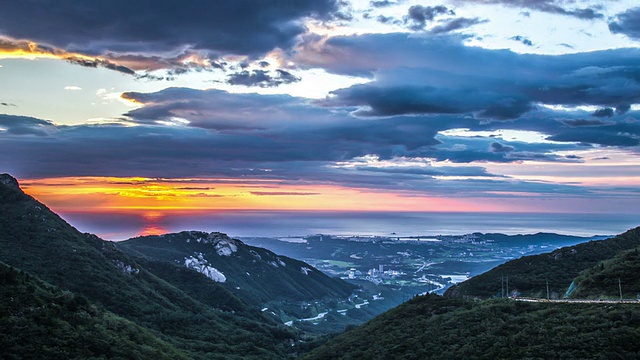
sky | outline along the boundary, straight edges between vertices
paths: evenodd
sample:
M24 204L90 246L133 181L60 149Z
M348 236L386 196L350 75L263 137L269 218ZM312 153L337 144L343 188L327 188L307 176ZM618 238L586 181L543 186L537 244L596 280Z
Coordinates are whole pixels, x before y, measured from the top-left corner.
M18 178L24 190L62 214L125 214L148 221L139 231L160 232L152 220L178 212L265 211L539 213L640 214L640 8L635 1L617 0L395 0L337 0L133 1L0 1L0 170ZM86 231L98 229L87 222Z

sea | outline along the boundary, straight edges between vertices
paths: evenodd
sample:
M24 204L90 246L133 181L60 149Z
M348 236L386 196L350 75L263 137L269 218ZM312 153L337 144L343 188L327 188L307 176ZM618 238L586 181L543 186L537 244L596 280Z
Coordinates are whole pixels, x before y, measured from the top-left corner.
M199 211L134 211L114 213L61 212L62 217L83 232L95 233L105 239L117 241L140 235L157 234L187 230L218 231L234 237L298 237L315 234L375 236L417 236L456 235L476 232L514 234L527 234L546 232L580 236L615 235L640 225L640 216L631 214L608 214L526 213L476 213L454 212L337 212L315 211L234 211L205 212Z

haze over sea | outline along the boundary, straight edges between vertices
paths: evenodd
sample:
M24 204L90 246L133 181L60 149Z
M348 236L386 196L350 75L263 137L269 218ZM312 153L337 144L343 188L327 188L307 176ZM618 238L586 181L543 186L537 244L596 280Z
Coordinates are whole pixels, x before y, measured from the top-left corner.
M617 234L639 225L638 215L619 214L491 213L433 212L385 212L257 211L181 212L165 212L102 213L65 213L61 215L81 231L94 233L108 240L120 240L143 234L157 234L187 230L220 231L235 237L274 237L301 236L319 233L337 235L387 235L406 236L443 234L448 235L476 232L496 232L508 234L523 234L546 232L584 236Z

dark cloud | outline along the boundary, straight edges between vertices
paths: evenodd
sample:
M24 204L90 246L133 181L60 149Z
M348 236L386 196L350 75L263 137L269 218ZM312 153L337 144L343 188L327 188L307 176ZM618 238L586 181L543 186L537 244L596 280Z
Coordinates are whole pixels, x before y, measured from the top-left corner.
M165 56L142 54L126 54L108 53L102 56L113 62L129 68L136 71L153 71L163 69L167 70L169 76L178 75L191 71L210 71L214 69L225 70L227 66L226 62L213 55L208 55L202 52L187 50L175 55Z
M236 85L266 87L276 87L283 84L288 84L298 82L302 79L284 70L277 69L274 74L264 70L245 70L228 76L227 82L232 85Z
M111 52L120 53L147 53L172 52L187 46L197 50L205 50L224 54L261 55L277 47L285 49L292 45L296 37L305 31L300 19L309 16L328 21L340 8L336 0L300 0L296 1L266 0L261 1L243 0L216 2L205 0L194 0L187 3L177 0L159 1L147 0L131 1L119 0L88 3L82 0L55 1L25 0L3 4L0 14L1 34L17 39L26 39L69 51L95 55Z
M614 110L611 108L604 108L600 109L597 109L592 115L596 117L610 117L614 115Z
M333 14L333 18L337 20L339 20L347 22L353 20L353 15L351 12L343 11L338 11L334 13Z
M530 152L519 152L513 151L507 153L506 157L512 159L520 161L528 160L531 161L542 161L546 162L565 161L575 161L575 159L568 158L564 156L556 155L558 154L549 154Z
M633 132L615 132L611 131L603 132L599 128L587 127L581 127L575 128L570 131L563 132L549 137L549 140L567 142L576 142L596 144L607 146L631 147L640 145L640 127L636 126ZM609 126L614 130L621 127Z
M44 120L29 117L4 115L0 114L0 137L8 135L17 135L21 136L25 135L48 136L57 130L51 122Z
M265 130L273 127L284 128L293 124L304 118L306 124L311 124L324 122L333 123L336 116L323 109L309 107L305 101L286 95L231 94L223 91L213 89L205 91L183 88L170 88L154 93L144 93L130 92L122 94L123 98L146 105L144 107L131 111L127 115L133 120L141 124L155 124L159 121L171 122L173 118L177 117L189 120L189 126L218 131L257 130Z
M456 18L442 21L439 25L435 26L429 30L430 33L436 35L441 34L445 34L454 31L467 28L477 24L487 22L479 18Z
M519 156L528 159L534 158L534 153L545 154L545 159L562 162L564 158L548 156L555 151L568 151L584 147L573 143L613 146L630 146L640 135L640 123L628 122L626 116L614 116L606 122L599 119L583 119L588 113L580 112L571 117L566 113L558 114L550 110L539 110L510 121L485 121L468 116L456 114L460 105L451 99L460 98L464 93L442 94L443 102L438 104L422 103L412 94L419 93L421 89L406 92L390 91L378 94L380 100L390 95L389 103L415 107L415 115L377 118L352 118L341 104L333 103L331 108L321 107L302 99L281 95L235 94L214 90L204 91L180 88L173 88L150 94L125 93L124 97L145 105L127 114L130 120L145 125L171 123L174 118L184 119L180 126L204 129L239 143L232 144L218 139L218 144L236 149L221 157L231 156L230 160L246 159L258 155L266 162L281 159L298 160L339 161L369 154L385 159L397 156L426 157L457 162L484 161L515 161ZM490 131L509 129L539 132L566 141L568 145L550 144L535 145L518 142L517 147L520 153L513 151L506 157L489 137L471 141L466 139L462 150L456 149L456 144L438 133L455 128L467 128L473 131ZM259 155L246 154L238 150L244 146L254 149L266 148ZM601 137L597 138L579 129L586 127L598 127ZM379 115L396 110L382 106L369 109ZM420 116L430 106L438 106L436 115ZM364 92L360 95L368 99L372 98L369 87L362 85ZM478 101L485 101L482 94L475 94ZM503 150L516 145L502 143ZM443 111L448 111L451 115L442 115ZM354 99L346 98L347 103Z
M621 115L627 113L630 109L631 108L629 104L620 104L616 109L616 114L620 114Z
M355 116L394 116L406 114L471 114L479 118L498 120L516 119L526 113L539 110L538 103L571 107L588 105L603 108L629 109L628 105L640 103L640 49L621 49L562 55L545 55L519 54L506 50L495 50L464 46L465 37L457 35L419 36L396 33L337 37L324 41L319 47L317 40L310 39L316 46L303 43L296 58L303 66L321 66L328 71L343 74L373 76L375 81L334 91L323 103L328 106L356 107Z
M571 5L575 3L574 1L558 0L456 0L457 2L464 3L464 2L476 4L480 3L485 4L499 4L512 7L534 10L549 13L574 17L585 20L603 19L604 15L599 12L599 7L587 8L568 8L564 5Z
M640 7L634 7L622 13L616 15L614 19L609 23L609 29L612 33L616 33L623 34L631 38L636 40L640 40Z
M533 46L533 42L529 39L520 35L517 35L510 38L510 39L521 43L527 46Z
M0 102L0 105L10 107L17 107L17 105L12 103L4 102Z
M491 142L489 151L496 153L501 153L510 152L514 150L514 147L495 142Z
M563 123L572 127L594 126L599 126L610 125L613 123L594 119L571 119L569 120L562 120Z
M409 85L383 86L377 86L369 84L361 84L345 89L332 91L333 97L321 103L333 106L343 106L366 105L352 113L357 116L392 116L408 114L456 114L478 112L478 117L498 119L509 119L518 117L530 109L529 103L521 99L514 99L505 94L503 99L496 98L490 91L478 89L471 99L468 89L444 89L431 86L413 86Z
M164 81L162 80L171 81L175 79L175 78L171 76L161 76L146 72L144 73L140 73L135 75L135 79L138 80L159 81Z
M393 23L398 23L399 21L393 17L389 17L382 15L380 15L376 17L376 19L377 21L384 24Z
M410 29L415 31L422 30L427 26L427 23L431 22L438 16L448 14L453 14L453 11L442 5L434 6L429 6L413 5L408 10L408 14L404 18L404 22L408 27Z
M124 66L116 64L108 60L100 59L87 59L80 57L73 56L69 56L64 58L64 60L70 63L75 64L86 67L94 67L92 68L102 67L124 73L130 75L135 74L135 71Z
M393 5L397 5L398 3L398 2L386 0L372 0L374 1L370 1L370 5L377 8L387 7Z
M351 166L359 171L378 173L391 174L415 175L422 177L446 176L467 177L476 177L480 178L485 177L494 177L499 178L503 176L488 173L485 168L476 166L455 167L453 166L440 166L436 167L432 166L398 166L394 167L390 166L386 167L376 167L356 164Z

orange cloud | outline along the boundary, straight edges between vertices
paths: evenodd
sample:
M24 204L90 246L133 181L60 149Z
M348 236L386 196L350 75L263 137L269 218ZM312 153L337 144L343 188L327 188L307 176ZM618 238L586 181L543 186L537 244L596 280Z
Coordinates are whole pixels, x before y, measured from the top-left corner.
M478 206L467 200L413 195L401 192L379 191L349 188L330 185L293 185L271 180L204 179L160 179L138 178L84 177L70 177L20 181L26 192L55 209L61 211L116 211L139 210L143 211L196 210L312 210L339 211L497 211L502 210L488 205Z
M102 67L131 75L135 74L135 71L125 66L117 64L103 57L97 57L76 53L39 44L31 41L23 40L16 40L8 38L0 38L0 58L26 58L30 59L43 58L51 58L63 60L75 64L87 67Z

